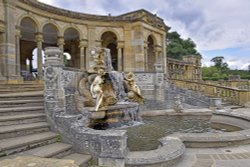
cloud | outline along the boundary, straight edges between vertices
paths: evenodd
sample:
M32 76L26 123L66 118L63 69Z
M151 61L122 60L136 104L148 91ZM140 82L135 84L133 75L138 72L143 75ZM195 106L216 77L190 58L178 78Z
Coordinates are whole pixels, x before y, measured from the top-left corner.
M250 57L250 48L249 50L250 42L250 12L249 8L250 4L250 0L216 0L212 1L192 0L159 0L155 1L149 0L76 0L73 2L70 0L40 0L43 2L71 10L87 13L102 15L107 15L110 13L113 15L117 15L143 8L153 13L157 13L157 15L164 19L165 23L171 27L171 31L176 31L182 35L185 38L191 37L197 45L198 50L202 53L206 54L202 56L211 58L211 55L206 55L207 51L220 50L231 48L240 48L244 54L248 54ZM228 54L228 57L233 56L244 57L241 55L234 55Z

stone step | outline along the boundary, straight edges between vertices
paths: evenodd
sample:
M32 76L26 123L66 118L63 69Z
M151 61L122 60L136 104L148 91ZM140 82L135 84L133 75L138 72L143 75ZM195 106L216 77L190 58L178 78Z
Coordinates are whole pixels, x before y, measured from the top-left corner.
M13 89L11 90L25 89L42 89L45 87L43 86L10 86L6 85L8 86L0 86L0 90L8 89L10 90Z
M35 148L27 151L25 151L21 153L16 154L15 156L19 156L21 155L28 156L33 155L31 156L36 156L44 158L49 158L53 157L60 158L66 155L67 155L73 151L71 151L72 145L64 143L58 142L55 143L51 144L40 147Z
M42 98L38 99L36 99L22 100L16 99L18 100L4 100L0 101L0 108L18 107L31 106L44 106L44 99Z
M59 135L55 133L51 132L43 132L43 133L28 135L19 137L4 139L0 140L0 157L3 156L5 156L17 153L28 150L38 147L54 143L58 141L59 139L58 140Z
M39 113L44 113L44 106L29 106L27 107L20 107L4 108L0 108L0 116L13 115L20 114L24 114Z
M46 132L50 130L49 127L50 127L48 123L46 122L37 122L39 123L24 124L16 125L4 126L0 126L0 140L3 139L16 137L21 136L32 134L44 132Z
M0 94L12 93L21 92L19 93L27 92L40 91L44 90L42 89L34 89L36 90L32 89L22 89L10 90L6 89L4 90L0 90Z
M44 100L41 96L41 99L32 99L22 100L24 99L16 100L4 100L0 101L0 105L5 105L20 104L35 103L43 103L44 101Z
M0 88L31 88L44 87L44 85L40 84L0 84Z
M86 167L88 166L88 162L92 159L92 156L90 155L75 153L68 155L64 157L63 158L63 159L74 160L75 164L79 166L80 167Z
M0 119L0 126L9 125L14 125L23 124L39 122L46 121L46 117L45 113L36 113L32 114L28 114L18 115L13 115L1 116Z
M35 97L33 96L37 97L35 96L41 96L39 97L43 96L43 91L33 91L31 92L24 92L10 93L0 94L0 98L8 98L13 97L11 98L18 97Z

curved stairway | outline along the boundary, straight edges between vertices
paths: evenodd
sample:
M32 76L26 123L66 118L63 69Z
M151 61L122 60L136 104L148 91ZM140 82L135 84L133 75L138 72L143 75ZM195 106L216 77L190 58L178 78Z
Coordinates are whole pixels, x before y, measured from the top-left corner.
M44 158L57 158L70 159L75 161L75 163L81 167L86 167L88 162L91 158L91 156L82 154L75 153L72 149L72 145L61 142L61 136L58 134L50 131L50 127L46 120L46 116L44 110L43 89L43 85L26 84L14 85L8 85L0 84L0 160L6 159L13 158L17 156L36 156ZM18 90L16 89L18 86Z

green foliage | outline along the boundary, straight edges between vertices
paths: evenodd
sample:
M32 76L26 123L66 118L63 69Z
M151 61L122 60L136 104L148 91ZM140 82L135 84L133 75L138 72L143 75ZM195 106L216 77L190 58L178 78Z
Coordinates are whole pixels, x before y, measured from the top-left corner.
M202 76L203 80L212 80L216 81L221 79L228 80L229 75L240 75L242 79L250 79L250 75L249 71L243 70L230 70L227 63L225 62L224 61L224 57L218 56L220 57L215 57L210 61L214 62L214 66L206 67L202 67Z
M186 39L182 39L180 35L176 32L168 32L167 35L167 48L166 46L167 55L168 57L176 59L182 59L183 56L190 55L194 55L201 56L196 49L196 45L190 38Z

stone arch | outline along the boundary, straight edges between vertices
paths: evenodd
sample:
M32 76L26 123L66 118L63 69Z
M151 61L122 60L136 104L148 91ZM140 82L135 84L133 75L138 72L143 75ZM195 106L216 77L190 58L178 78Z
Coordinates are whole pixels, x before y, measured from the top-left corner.
M147 59L146 57L147 61L146 63L147 65L147 71L149 72L153 72L155 71L155 67L154 66L156 62L156 55L155 53L156 41L153 35L149 35L147 38Z
M26 13L22 15L17 19L17 25L20 26L21 26L21 23L24 18L31 18L29 19L33 20L34 24L35 22L36 28L36 32L40 31L39 30L39 27L42 27L39 25L41 25L39 21L33 16L29 14Z
M83 35L85 35L83 33L77 26L73 25L68 25L66 26L62 29L62 33L65 34L65 31L69 29L70 28L74 29L78 32L80 40L81 39L83 39Z
M44 23L42 27L43 39L44 47L51 46L57 46L57 42L59 34L59 29L57 28L59 28L56 24L49 22L45 24Z
M81 63L80 56L80 50L79 46L80 34L75 28L69 27L64 32L64 44L65 42L64 49L64 53L68 55L66 56L65 54L65 66L70 67L76 68L80 68L80 61Z
M117 35L111 31L108 31L104 32L101 36L101 46L106 48L110 49L110 51L112 63L114 70L118 70L118 49L117 51L118 40Z
M23 76L24 80L27 80L34 79L31 74L34 72L37 72L37 68L32 66L35 62L36 60L33 59L33 53L34 47L35 49L37 45L35 41L36 41L36 35L38 28L36 23L32 18L27 16L28 17L23 17L20 21L20 53L20 65L21 75Z
M61 27L54 21L48 20L42 23L40 28L39 31L39 32L43 32L42 31L47 24L50 24L54 26L55 27L56 27L57 32L58 36L63 36L63 33Z
M146 41L148 41L148 38L151 37L152 38L155 45L158 45L158 42L155 34L150 32L150 33L147 34L145 40Z
M103 34L106 32L111 32L115 34L117 38L117 41L122 41L120 35L119 34L115 29L111 28L107 28L103 30L99 33L98 38L98 40L103 40L101 39Z

